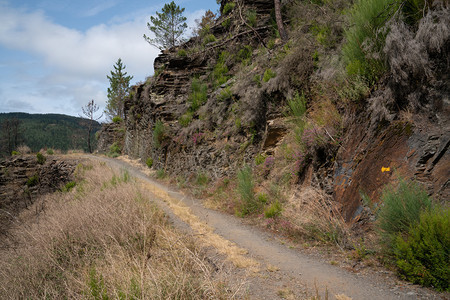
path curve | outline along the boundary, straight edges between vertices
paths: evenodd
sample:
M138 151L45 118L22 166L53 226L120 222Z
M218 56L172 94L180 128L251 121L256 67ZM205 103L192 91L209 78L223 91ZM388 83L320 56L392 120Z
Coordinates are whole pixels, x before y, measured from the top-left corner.
M125 169L133 176L143 181L151 187L150 191L155 197L157 202L169 216L177 227L188 229L189 225L184 222L175 214L167 203L167 199L161 202L160 192L164 191L166 196L189 208L192 213L212 228L215 233L248 251L248 256L262 264L275 266L279 271L305 285L313 292L315 286L326 287L331 299L336 295L342 294L354 299L443 299L425 289L420 289L420 297L415 286L404 286L400 288L383 280L382 276L370 275L363 275L349 272L338 267L320 261L287 246L274 239L271 235L257 228L242 223L239 218L206 208L198 201L180 192L163 185L151 179L137 168L122 160L113 159L102 156L85 155L89 158L108 163L112 167L118 169Z

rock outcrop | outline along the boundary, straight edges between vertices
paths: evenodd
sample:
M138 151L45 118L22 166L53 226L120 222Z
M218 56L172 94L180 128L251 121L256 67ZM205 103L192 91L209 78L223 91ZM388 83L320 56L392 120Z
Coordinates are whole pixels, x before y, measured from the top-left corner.
M0 236L5 233L13 219L19 212L28 207L40 196L58 190L66 183L74 179L74 170L79 161L70 159L61 159L56 156L48 156L44 164L39 164L35 155L22 155L20 156L14 156L0 162Z

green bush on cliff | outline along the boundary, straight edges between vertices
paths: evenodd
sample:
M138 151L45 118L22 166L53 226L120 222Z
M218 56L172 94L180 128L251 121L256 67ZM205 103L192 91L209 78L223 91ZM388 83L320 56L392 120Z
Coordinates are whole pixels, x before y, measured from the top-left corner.
M146 161L146 166L147 164L148 168L151 168L153 165L153 160L150 156Z
M164 140L165 132L165 127L161 120L157 120L154 127L153 132L153 143L156 148L160 148L161 146L162 141Z
M449 290L450 274L449 256L450 254L450 209L437 206L434 209L422 211L419 222L410 227L405 238L399 234L396 239L394 245L394 251L399 274L403 278L412 282L426 286L432 286L438 290Z
M120 123L124 120L119 116L115 116L112 118L112 122L115 123Z
M188 102L190 103L190 109L193 113L195 111L201 106L207 102L207 85L203 83L202 82L202 81L196 78L195 77L192 81L191 86L191 92L188 98Z
M419 222L421 212L431 208L431 202L425 190L414 181L409 182L400 178L398 186L390 184L385 187L382 192L381 198L383 205L380 209L378 217L379 225L383 240L388 250L392 248L398 234L407 233L410 227Z
M249 214L254 213L260 209L262 205L262 203L258 201L257 197L255 197L252 170L250 166L246 165L241 169L239 170L237 175L238 181L238 192L240 196L240 202L236 211L236 214L240 216L244 216Z
M36 155L37 161L37 163L42 165L43 164L46 162L46 158L42 153L38 152Z
M121 151L120 147L117 142L114 142L109 148L109 153L108 151L107 156L115 158L116 157L120 156L121 152Z

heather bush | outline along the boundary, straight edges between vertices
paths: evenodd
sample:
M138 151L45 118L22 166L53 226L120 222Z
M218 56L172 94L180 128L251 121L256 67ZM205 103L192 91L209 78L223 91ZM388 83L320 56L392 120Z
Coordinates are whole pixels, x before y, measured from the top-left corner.
M450 290L450 267L449 263L450 247L450 209L437 206L430 210L425 210L421 214L418 222L409 227L405 237L398 233L394 245L394 251L399 274L403 278L409 281L426 286L431 286L439 290Z

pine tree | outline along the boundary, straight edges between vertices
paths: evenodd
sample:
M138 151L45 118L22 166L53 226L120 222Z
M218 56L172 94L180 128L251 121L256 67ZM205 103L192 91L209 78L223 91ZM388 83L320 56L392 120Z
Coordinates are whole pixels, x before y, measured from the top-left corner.
M186 8L181 8L172 1L171 3L163 5L162 12L156 12L157 17L150 16L151 24L147 23L148 29L155 34L155 38L150 38L144 34L144 39L150 44L162 50L176 46L183 41L182 36L187 27L186 18L182 15Z
M105 110L105 115L112 120L116 115L124 119L124 100L128 93L129 87L130 82L133 76L127 76L127 72L123 72L126 67L122 62L120 57L114 66L114 71L111 71L111 76L107 76L110 82L110 86L108 89L108 99Z

